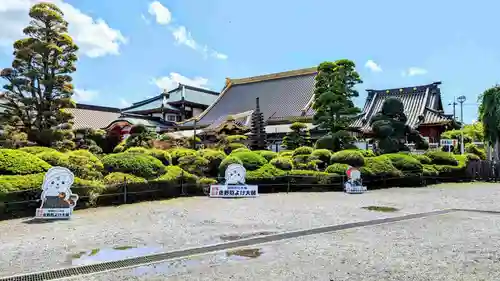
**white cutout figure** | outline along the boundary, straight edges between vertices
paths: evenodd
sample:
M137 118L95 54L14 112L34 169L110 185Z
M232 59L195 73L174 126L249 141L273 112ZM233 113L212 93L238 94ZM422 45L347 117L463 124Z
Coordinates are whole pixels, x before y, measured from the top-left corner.
M244 167L242 165L238 164L231 164L226 168L225 175L226 184L245 184L245 179L246 171Z
M345 183L345 187L344 188L345 192L350 193L364 193L367 189L366 187L362 185L361 178L361 173L357 168L353 167L349 167L346 172L348 177L348 179Z
M43 191L41 196L42 202L41 209L59 208L72 208L75 206L78 199L78 195L72 194L70 188L74 181L74 176L72 172L68 169L63 167L53 167L49 169L45 175L43 185L42 187Z

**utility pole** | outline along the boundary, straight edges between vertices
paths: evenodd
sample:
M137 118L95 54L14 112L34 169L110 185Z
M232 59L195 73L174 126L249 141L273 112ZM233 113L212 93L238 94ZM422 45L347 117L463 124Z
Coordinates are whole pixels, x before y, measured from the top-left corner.
M466 97L462 95L457 98L457 100L460 104L460 108L461 110L460 114L461 130L461 154L464 154L464 143L463 126L464 128L463 119L463 104L466 100Z
M453 97L453 99L452 103L447 104L450 105L454 106L453 107L453 120L456 120L456 105L457 105L459 104L455 101L455 97Z

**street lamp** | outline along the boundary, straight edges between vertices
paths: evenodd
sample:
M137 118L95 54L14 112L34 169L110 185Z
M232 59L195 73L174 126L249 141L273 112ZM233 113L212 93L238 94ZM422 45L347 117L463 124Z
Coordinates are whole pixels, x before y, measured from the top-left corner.
M460 111L461 132L461 154L464 154L464 143L463 126L463 104L466 100L466 98L464 95L457 97L457 100L460 104L461 113Z

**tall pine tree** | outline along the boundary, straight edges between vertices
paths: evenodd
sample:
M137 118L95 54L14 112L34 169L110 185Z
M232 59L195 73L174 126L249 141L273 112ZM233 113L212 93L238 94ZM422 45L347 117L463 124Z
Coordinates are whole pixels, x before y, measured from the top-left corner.
M73 92L72 78L70 74L76 70L75 65L77 59L76 52L78 48L68 34L68 23L64 20L62 11L55 4L45 3L40 3L33 5L29 12L31 19L30 24L22 31L27 37L14 42L14 59L12 63L12 67L3 69L0 74L8 83L4 86L6 103L0 105L4 109L0 116L0 122L27 134L28 140L46 146L53 146L63 149L72 148L74 135L71 131L72 114L63 109L75 106L71 99Z
M360 109L355 106L352 99L360 95L355 88L357 84L362 83L360 76L355 69L355 63L347 59L344 59L333 62L324 62L319 65L317 69L313 108L315 112L313 119L313 123L329 133L317 142L317 148L327 148L336 151L351 147L353 139L349 135L348 128L356 114L360 113Z

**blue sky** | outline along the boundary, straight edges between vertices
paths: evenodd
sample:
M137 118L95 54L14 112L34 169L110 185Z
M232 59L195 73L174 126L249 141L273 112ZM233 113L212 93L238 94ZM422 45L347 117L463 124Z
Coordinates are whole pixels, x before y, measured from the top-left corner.
M223 87L225 77L238 78L314 66L323 61L347 58L355 61L364 82L359 88L362 95L356 103L361 106L366 96L364 89L377 89L410 86L441 80L445 110L451 114L451 107L446 104L455 96L464 95L469 99L464 107L464 121L469 122L476 118L477 109L476 98L482 91L500 81L500 40L494 23L500 2L488 1L475 2L467 1L367 1L330 1L324 0L304 1L264 0L244 1L216 0L205 1L197 0L124 1L112 0L101 1L49 0L63 7L71 27L70 32L81 47L80 58L74 78L80 102L119 107L162 92L159 86L168 87L179 81L219 90ZM9 66L12 58L10 46L27 21L27 8L38 0L1 0L0 7L0 66Z

